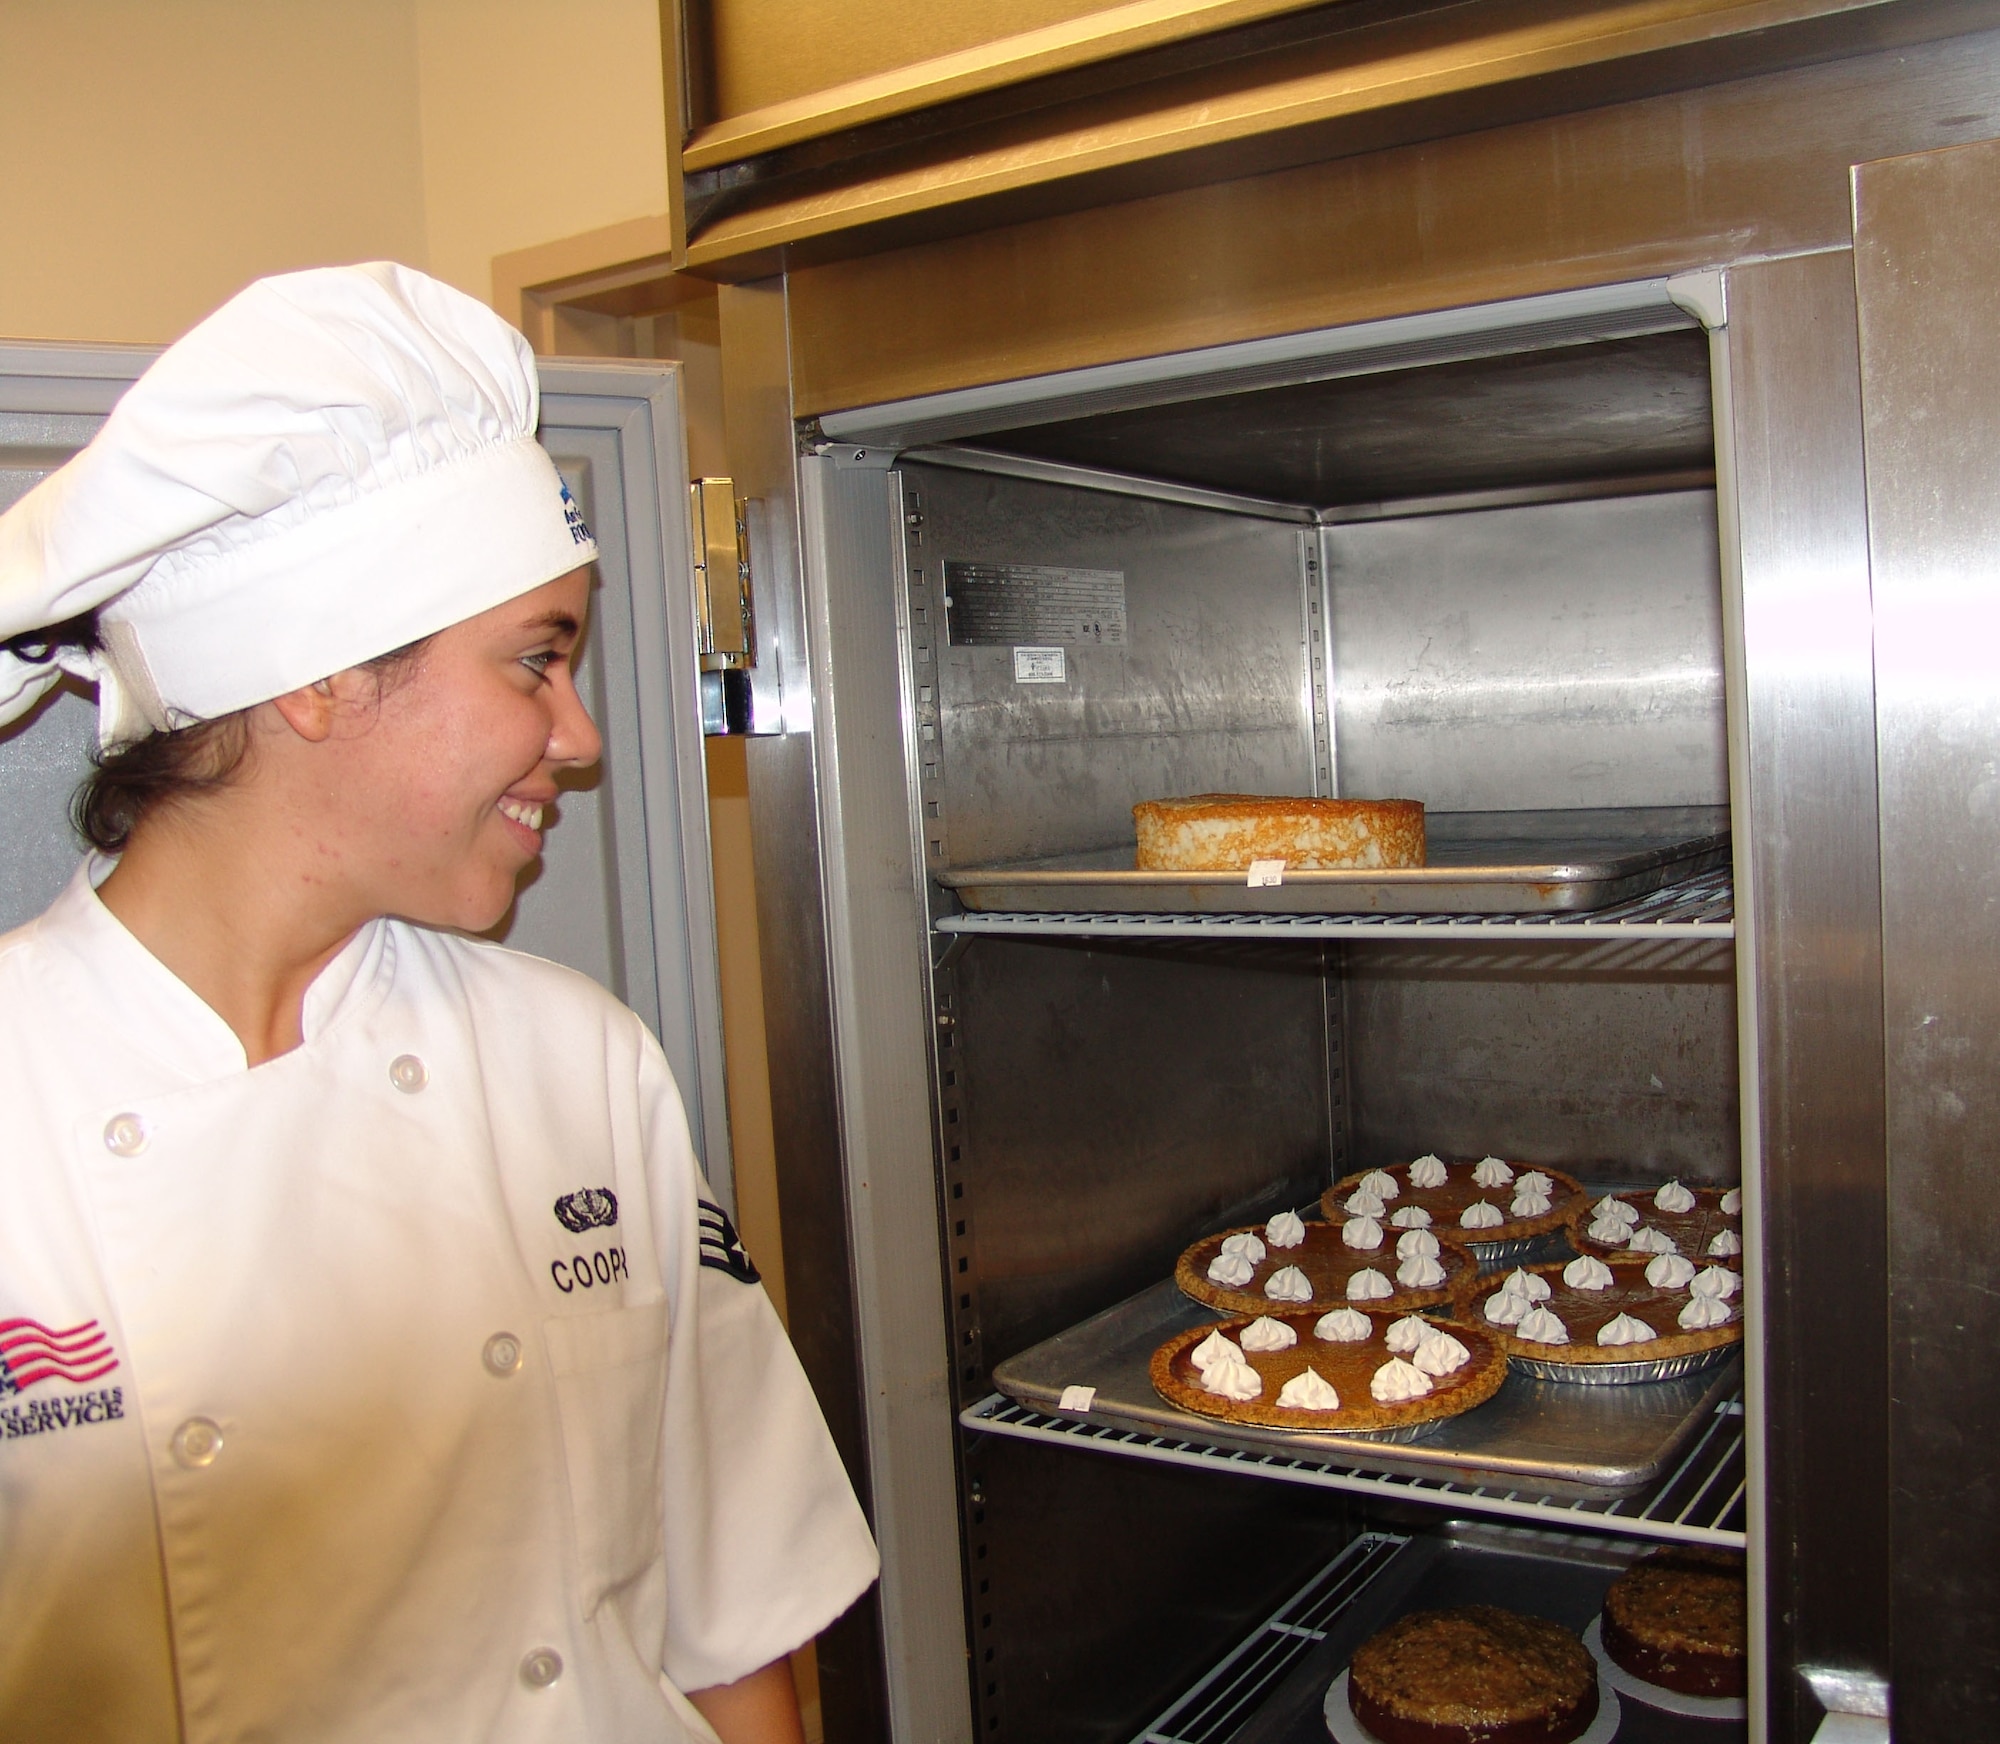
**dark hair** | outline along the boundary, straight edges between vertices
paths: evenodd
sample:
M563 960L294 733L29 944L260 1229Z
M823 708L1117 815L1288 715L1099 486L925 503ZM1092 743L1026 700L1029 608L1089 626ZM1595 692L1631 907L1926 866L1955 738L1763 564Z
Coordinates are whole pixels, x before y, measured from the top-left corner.
M153 810L225 787L239 771L249 747L247 709L175 729L157 732L121 747L91 753L92 771L78 787L71 804L71 822L86 844L107 855L121 852L144 817ZM28 662L47 663L64 647L98 650L101 644L95 612L5 639L0 648ZM363 663L364 668L385 676L412 661L431 640L426 637Z

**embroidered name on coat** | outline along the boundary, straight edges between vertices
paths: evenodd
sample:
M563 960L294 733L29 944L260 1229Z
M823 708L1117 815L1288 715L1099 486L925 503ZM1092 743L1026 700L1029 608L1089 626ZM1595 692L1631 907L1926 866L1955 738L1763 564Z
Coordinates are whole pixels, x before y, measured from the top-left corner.
M698 1205L700 1224L700 1265L720 1270L745 1283L757 1283L762 1280L726 1211L706 1200L699 1200Z

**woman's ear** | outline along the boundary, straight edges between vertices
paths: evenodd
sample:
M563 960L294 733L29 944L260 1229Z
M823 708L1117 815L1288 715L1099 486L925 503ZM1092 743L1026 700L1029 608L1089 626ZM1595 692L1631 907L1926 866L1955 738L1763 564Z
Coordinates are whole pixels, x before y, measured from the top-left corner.
M276 697L267 706L276 710L293 733L309 743L322 743L331 736L341 705L339 694L344 673L335 675Z

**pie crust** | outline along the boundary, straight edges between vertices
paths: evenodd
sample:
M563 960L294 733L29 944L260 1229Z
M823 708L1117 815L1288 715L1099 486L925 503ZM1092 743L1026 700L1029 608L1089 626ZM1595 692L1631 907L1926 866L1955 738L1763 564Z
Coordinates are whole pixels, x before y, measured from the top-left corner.
M1653 1201L1657 1188L1620 1189L1607 1195L1629 1204L1642 1218L1637 1228L1655 1228L1675 1240L1678 1251L1699 1266L1710 1262L1741 1270L1741 1254L1726 1258L1707 1254L1708 1243L1725 1228L1742 1238L1741 1215L1724 1214L1720 1205L1728 1187L1692 1187L1697 1204L1688 1212L1670 1213L1659 1210ZM1569 1240L1578 1253L1603 1257L1628 1251L1623 1246L1613 1247L1589 1238L1586 1233L1595 1215L1596 1199L1586 1197L1586 1202L1570 1208L1565 1221Z
M1485 1605L1408 1613L1360 1645L1349 1669L1348 1702L1361 1725L1386 1744L1561 1744L1583 1735L1596 1716L1599 1699L1597 1664L1576 1634L1554 1622Z
M1447 1376L1431 1377L1432 1391L1415 1399L1391 1404L1375 1401L1369 1387L1375 1372L1396 1355L1385 1343L1388 1327L1404 1316L1393 1312L1373 1312L1355 1305L1374 1325L1369 1339L1347 1343L1319 1339L1312 1328L1327 1309L1318 1307L1270 1313L1298 1334L1298 1343L1276 1352L1245 1351L1245 1360L1261 1377L1264 1389L1254 1401L1233 1401L1204 1389L1191 1357L1194 1348L1217 1330L1240 1345L1249 1317L1189 1328L1161 1344L1150 1361L1150 1376L1156 1391L1171 1404L1200 1415L1267 1428L1349 1434L1387 1430L1456 1416L1488 1400L1505 1378L1507 1363L1495 1340L1482 1331L1433 1316L1424 1316L1466 1346L1469 1362ZM1275 1400L1285 1384L1310 1366L1335 1388L1341 1402L1338 1409L1324 1412L1277 1407Z
M1398 1210L1414 1203L1432 1214L1432 1232L1472 1244L1492 1244L1528 1238L1559 1229L1578 1207L1590 1203L1577 1179L1548 1165L1508 1162L1517 1176L1534 1169L1550 1178L1552 1186L1550 1211L1535 1217L1515 1218L1507 1215L1513 1194L1512 1185L1490 1189L1474 1184L1471 1172L1480 1159L1443 1159L1449 1175L1443 1187L1413 1188L1409 1180L1410 1163L1400 1163L1383 1169L1398 1181L1400 1196L1385 1202L1384 1222ZM1337 1222L1347 1217L1343 1202L1356 1191L1365 1171L1342 1178L1321 1196L1322 1215ZM1465 1208L1482 1199L1494 1204L1506 1218L1500 1225L1475 1230L1463 1228L1458 1221Z
M1560 1318L1570 1335L1570 1343L1556 1346L1518 1338L1511 1329L1490 1323L1484 1316L1485 1302L1502 1288L1514 1268L1482 1276L1457 1305L1457 1318L1489 1334L1509 1355L1551 1364L1614 1364L1670 1360L1742 1341L1743 1333L1742 1290L1726 1302L1731 1318L1715 1327L1684 1331L1676 1319L1692 1293L1687 1289L1671 1290L1648 1284L1644 1273L1652 1255L1635 1258L1613 1255L1604 1258L1613 1274L1612 1286L1594 1291L1573 1288L1562 1281L1566 1260L1519 1268L1547 1279L1552 1294L1542 1303ZM1621 1313L1628 1313L1652 1327L1657 1337L1644 1343L1606 1346L1595 1342L1600 1328Z
M1432 1230L1439 1238L1438 1263L1446 1275L1441 1284L1423 1289L1397 1284L1396 1240L1406 1232L1384 1227L1382 1246L1367 1251L1344 1246L1341 1223L1307 1222L1303 1245L1285 1250L1269 1246L1262 1224L1218 1232L1195 1243L1180 1256L1175 1273L1176 1284L1186 1296L1223 1312L1252 1315L1310 1308L1317 1314L1347 1304L1367 1311L1400 1313L1445 1303L1472 1286L1477 1274L1477 1261L1447 1230ZM1206 1274L1226 1238L1246 1232L1266 1241L1266 1252L1248 1284L1234 1289L1212 1281ZM1288 1264L1303 1271L1314 1292L1309 1303L1277 1302L1265 1295L1265 1282ZM1390 1296L1350 1302L1345 1289L1352 1274L1372 1266L1396 1287Z

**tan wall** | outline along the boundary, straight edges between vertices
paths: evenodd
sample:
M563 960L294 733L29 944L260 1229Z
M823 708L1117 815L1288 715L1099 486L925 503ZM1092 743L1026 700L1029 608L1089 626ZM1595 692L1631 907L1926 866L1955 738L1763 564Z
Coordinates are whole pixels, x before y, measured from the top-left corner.
M255 276L302 266L388 256L425 268L485 299L493 254L665 209L666 161L657 0L65 0L3 0L0 12L0 330L2 337L166 341Z

